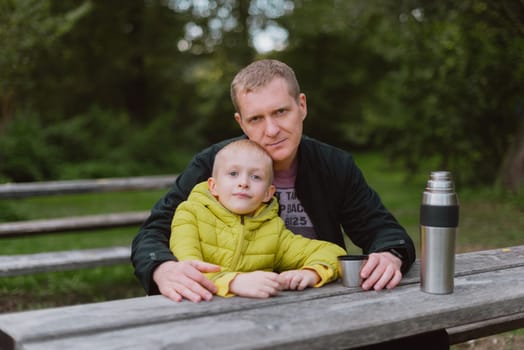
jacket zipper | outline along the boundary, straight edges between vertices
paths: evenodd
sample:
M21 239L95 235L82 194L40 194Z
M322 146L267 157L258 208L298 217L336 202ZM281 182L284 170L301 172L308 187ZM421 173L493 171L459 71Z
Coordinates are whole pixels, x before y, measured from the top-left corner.
M237 266L241 255L244 242L245 225L244 224L244 216L241 216L239 220L240 220L240 224L241 228L240 236L237 242L237 244L232 261L230 267L231 271L235 271L237 270Z

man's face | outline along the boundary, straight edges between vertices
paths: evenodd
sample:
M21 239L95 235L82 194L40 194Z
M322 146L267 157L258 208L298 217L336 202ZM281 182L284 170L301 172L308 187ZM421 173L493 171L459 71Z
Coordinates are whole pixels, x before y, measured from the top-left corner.
M285 170L290 168L296 156L303 129L303 122L307 113L306 97L301 93L298 101L290 95L286 81L281 78L276 78L266 85L248 93L240 91L237 97L239 112L235 114L235 119L249 139L258 143L269 153L273 160L275 170Z

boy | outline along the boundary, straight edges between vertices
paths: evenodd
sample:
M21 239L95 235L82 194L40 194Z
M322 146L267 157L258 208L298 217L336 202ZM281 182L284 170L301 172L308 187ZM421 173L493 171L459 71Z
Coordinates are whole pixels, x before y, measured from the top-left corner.
M205 274L217 287L216 295L225 296L238 295L248 297L266 298L275 295L281 290L302 290L307 287L319 287L338 278L337 265L337 256L347 254L342 248L330 242L309 239L293 233L287 229L278 214L278 204L274 194L272 159L263 148L253 141L245 139L230 143L217 153L213 167L212 176L208 180L195 186L187 201L181 203L174 215L171 227L170 249L179 260L199 260L222 266L220 271Z

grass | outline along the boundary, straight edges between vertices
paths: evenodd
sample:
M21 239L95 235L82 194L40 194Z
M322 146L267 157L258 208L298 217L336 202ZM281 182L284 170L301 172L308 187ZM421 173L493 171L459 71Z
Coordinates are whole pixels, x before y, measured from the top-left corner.
M45 273L26 276L2 278L0 286L0 312L25 310L142 296L144 292L134 276L131 264L63 272ZM513 195L489 188L481 189L457 189L460 205L460 225L457 238L457 252L463 252L504 247L523 244L524 222L524 201L521 195ZM33 219L104 213L116 211L149 210L165 191L141 191L143 192L87 194L35 198L0 202L0 206L10 212L11 216L23 219ZM418 251L419 243L418 223L420 200L429 172L413 175L406 182L404 172L387 164L379 154L356 154L355 158L370 185L377 190L386 206L406 229L414 241ZM129 245L138 228L124 228L99 231L42 235L24 238L5 238L1 240L0 254L11 254L123 245ZM520 330L501 337L503 341L513 337L522 338L524 332Z
M80 271L71 271L47 273L3 278L0 290L0 308L2 312L45 308L127 298L145 295L143 290L133 275L132 265L121 265L119 266L103 267L88 269Z

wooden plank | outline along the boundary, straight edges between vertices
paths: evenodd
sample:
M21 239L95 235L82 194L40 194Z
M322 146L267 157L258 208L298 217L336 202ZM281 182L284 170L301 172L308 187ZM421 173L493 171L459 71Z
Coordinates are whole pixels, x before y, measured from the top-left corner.
M85 307L55 309L52 315L44 310L20 314L0 315L0 328L4 332L0 344L7 344L15 338L17 347L32 350L69 348L82 349L111 349L134 348L161 349L169 348L184 349L328 349L346 349L460 325L487 320L524 312L524 279L518 277L524 275L524 267L486 272L458 278L454 294L434 295L421 292L418 285L406 285L390 291L373 292L356 292L346 288L346 293L330 297L312 298L306 302L288 296L314 294L316 290L310 289L304 292L289 292L285 303L268 303L278 301L280 297L268 299L264 305L250 303L243 298L218 299L223 309L220 313L205 313L216 306L215 302L195 304L189 302L173 303L157 298L141 298L127 304L128 309L104 303L105 308L97 307L99 312L96 316ZM135 325L114 323L115 316L125 320L134 319ZM63 332L50 332L50 326L60 324ZM239 301L244 302L243 309L228 309ZM158 304L162 304L164 310L160 316L156 313ZM325 289L338 286L329 284ZM43 333L40 326L48 329ZM86 326L96 324L96 328Z
M87 180L76 180L56 181L0 184L0 199L5 198L21 198L35 196L81 193L117 191L154 189L161 189L168 188L173 185L177 175L162 175L160 176L148 176L124 178L106 178Z
M524 266L524 244L523 246L513 247L508 251L507 249L495 249L493 250L458 254L456 258L457 264L457 273L463 276L467 276L467 270L476 271L507 268L517 266ZM326 288L314 289L312 295L310 292L298 295L293 293L293 298L303 298L299 300L307 301L311 298L323 298L348 293L348 289L341 286L330 285ZM419 280L420 262L416 261L413 267L403 279L401 282L402 285L414 284L418 285ZM84 310L87 319L93 319L97 324L96 315L100 312L97 303ZM161 303L157 309L153 309L151 313L161 317L173 317L172 311L165 311L165 305ZM128 320L134 325L134 320L129 320L127 315L120 316L116 314L110 319L118 324L125 324ZM213 309L217 304L218 310L206 309L205 313L211 313L215 312L219 313L223 311L219 302L220 298L213 302ZM128 301L123 301L122 309L127 309L131 308ZM36 321L46 319L40 313L38 317L34 317ZM39 324L35 329L44 329L45 324ZM120 306L118 301L112 304L117 310ZM277 303L276 299L269 299L271 303ZM60 327L60 325L51 325L51 327ZM257 303L265 303L265 301L257 301ZM46 312L39 310L39 313ZM68 329L72 325L67 325ZM140 303L139 298L137 303Z
M456 256L456 263L455 276L462 276L481 272L498 270L501 266L505 268L523 266L524 258L524 245L516 246L480 251L458 254Z
M132 340L142 335L156 344L157 339L147 338L148 326L159 327L165 323L174 328L168 334L183 334L194 328L182 326L187 322L208 317L216 323L212 328L221 323L244 318L243 310L251 309L254 324L283 331L286 327L280 324L272 324L289 312L297 318L293 327L306 328L310 337L327 335L330 330L315 330L321 322L335 326L349 322L359 322L361 314L379 323L368 326L383 328L379 333L383 340L444 327L454 327L524 312L524 289L522 276L524 272L524 245L512 248L462 254L457 255L457 275L455 293L443 296L427 294L420 291L418 281L419 261L402 281L402 286L391 291L367 292L346 288L337 283L301 292L285 292L275 298L256 300L238 297L230 299L215 298L213 302L196 304L188 302L174 303L160 296L137 298L108 302L0 315L0 329L4 331L4 342L14 338L20 343L33 342L38 343L52 337L59 339L98 333L101 338L114 336L118 339L122 339L123 334L111 334L128 329L138 332ZM352 329L340 330L341 334L333 336L350 342L344 334L351 331L363 344L378 340L363 338L358 332L374 334L374 330L354 330L348 325ZM194 326L195 330L190 332L196 340L201 339L192 332L200 332L204 340L208 330ZM274 313L262 318L259 324L255 316L264 314L267 308L275 308ZM412 321L403 320L405 329L400 324L395 326L401 313ZM300 314L297 310L311 308L313 313L309 316ZM400 328L397 335L388 331L389 327ZM337 316L326 320L319 319L333 313ZM219 337L231 338L235 336L226 332ZM347 319L336 319L343 312ZM419 317L423 317L424 323L418 326ZM245 325L235 331L244 332ZM461 313L448 314L456 309ZM305 317L302 325L297 321ZM90 337L81 341L91 342ZM225 315L237 313L235 317ZM284 307L288 304L295 304L291 307ZM161 331L153 337L160 337ZM398 307L390 309L390 305Z
M518 313L510 315L497 318L450 328L447 330L451 344L458 344L470 340L502 333L516 329L524 328L524 313Z
M64 251L31 254L19 255L0 255L0 277L3 277L44 272L68 270L118 264L130 264L130 247L118 247Z
M141 225L151 212L148 211L139 211L135 212L130 212L107 214L51 219L35 220L0 223L0 238L5 237L13 237L47 233L63 232L67 232L85 230L90 230Z

